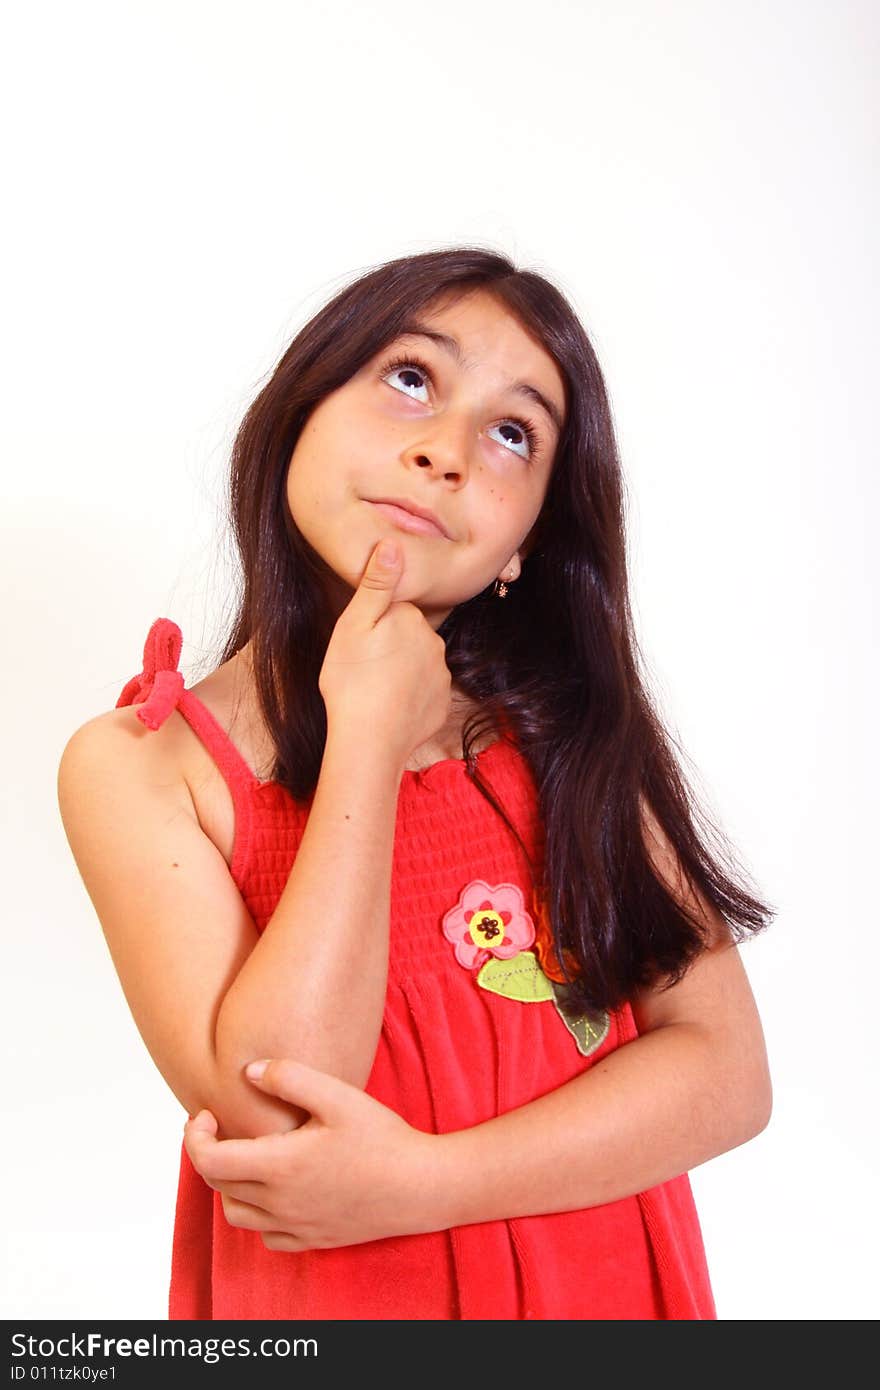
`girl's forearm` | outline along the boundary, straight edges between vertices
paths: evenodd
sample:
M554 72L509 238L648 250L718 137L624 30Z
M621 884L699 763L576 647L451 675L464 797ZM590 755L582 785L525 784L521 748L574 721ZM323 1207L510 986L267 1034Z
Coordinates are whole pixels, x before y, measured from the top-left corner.
M755 1137L768 1123L772 1091L763 1045L744 1046L741 1038L724 1039L695 1024L681 1022L654 1029L614 1051L590 1069L541 1098L471 1128L436 1136L430 1182L421 1176L418 1190L434 1195L422 1230L585 1208L622 1199L670 1179Z
M225 1137L249 1137L293 1126L303 1115L258 1093L242 1075L247 1062L266 1056L293 1057L363 1088L368 1080L380 1032L386 994L391 871L398 792L402 773L380 744L358 741L330 730L307 825L289 877L273 915L224 998L216 1021L215 1044L219 1078L218 1119Z

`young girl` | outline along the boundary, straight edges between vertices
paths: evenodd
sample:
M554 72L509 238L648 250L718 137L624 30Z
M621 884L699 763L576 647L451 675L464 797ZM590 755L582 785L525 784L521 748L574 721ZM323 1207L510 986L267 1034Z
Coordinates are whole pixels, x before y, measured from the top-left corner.
M757 1135L769 1121L771 1091L761 1026L736 946L772 916L697 829L694 802L641 680L628 594L621 473L603 377L584 329L558 289L498 254L466 246L393 260L347 286L301 330L245 416L233 448L230 503L244 573L240 607L217 669L188 690L179 671L181 630L167 618L151 625L140 673L124 686L115 709L88 722L69 739L58 774L61 816L136 1022L159 1069L189 1115L181 1158L169 1303L170 1318L697 1319L717 1316L687 1170Z

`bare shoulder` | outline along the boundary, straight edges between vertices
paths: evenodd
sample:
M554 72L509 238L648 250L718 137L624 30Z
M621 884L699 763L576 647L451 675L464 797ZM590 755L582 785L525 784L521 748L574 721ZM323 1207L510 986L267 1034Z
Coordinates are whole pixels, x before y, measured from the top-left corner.
M76 753L83 749L96 752L110 745L116 753L125 750L141 752L149 758L161 761L174 758L181 746L179 712L174 709L157 730L147 728L138 717L139 703L105 711L89 719L72 733L64 750L63 759L72 747Z
M58 775L59 802L65 822L87 815L88 797L94 802L97 785L100 781L105 805L108 798L132 814L147 796L155 808L173 805L201 826L229 867L232 862L236 830L236 813L230 789L213 754L178 708L174 708L157 730L148 729L138 717L138 704L113 709L90 719L72 734L63 752ZM188 689L197 697L242 756L246 764L260 780L271 776L275 753L273 742L259 717L258 706L245 662L234 657Z
M106 711L88 720L73 732L63 750L58 769L58 795L63 815L66 801L88 795L96 780L104 783L108 779L118 784L122 795L126 786L135 796L138 786L162 787L169 796L176 797L182 805L194 809L186 775L187 740L182 717L175 709L157 730L148 729L137 717L137 705L131 705Z

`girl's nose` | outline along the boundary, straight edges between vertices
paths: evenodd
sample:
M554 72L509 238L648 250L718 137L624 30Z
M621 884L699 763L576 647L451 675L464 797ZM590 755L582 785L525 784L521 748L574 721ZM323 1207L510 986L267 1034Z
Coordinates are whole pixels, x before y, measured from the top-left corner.
M464 421L457 425L448 420L444 422L435 422L429 432L422 430L417 439L413 439L404 451L404 461L423 469L428 468L439 475L462 482L467 479L470 465L469 460L470 440L468 431Z

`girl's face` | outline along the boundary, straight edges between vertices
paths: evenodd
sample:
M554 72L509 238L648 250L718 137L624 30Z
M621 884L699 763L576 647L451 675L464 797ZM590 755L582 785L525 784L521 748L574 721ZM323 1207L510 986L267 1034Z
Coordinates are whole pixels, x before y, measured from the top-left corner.
M515 583L547 490L565 408L564 380L553 358L491 294L479 288L447 307L428 306L415 313L407 329L311 412L291 456L286 487L291 514L301 533L329 568L328 584L337 617L360 581L373 547L384 536L395 537L403 552L403 570L394 598L415 603L436 630L455 606L475 595L497 578ZM446 534L415 534L400 528L376 501L393 498L433 512Z

